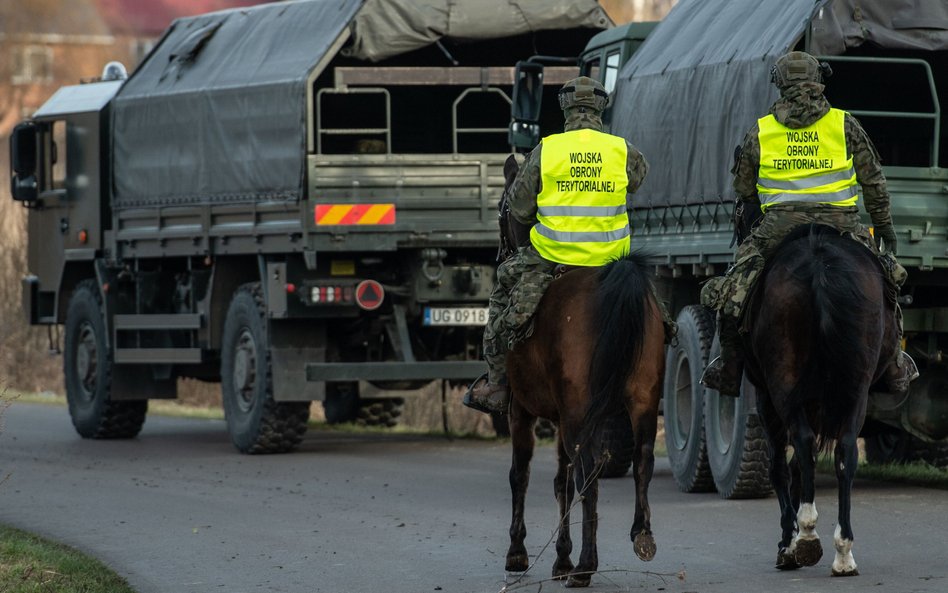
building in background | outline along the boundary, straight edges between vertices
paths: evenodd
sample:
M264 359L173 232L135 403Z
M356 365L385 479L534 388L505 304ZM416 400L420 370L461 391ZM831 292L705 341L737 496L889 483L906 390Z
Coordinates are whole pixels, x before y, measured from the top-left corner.
M661 20L666 15L676 2L676 0L599 0L599 2L617 25L635 21L650 21Z

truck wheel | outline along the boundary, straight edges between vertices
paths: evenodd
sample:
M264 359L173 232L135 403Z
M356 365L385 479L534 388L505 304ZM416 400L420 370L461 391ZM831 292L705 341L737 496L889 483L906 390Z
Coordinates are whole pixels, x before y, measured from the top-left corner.
M295 448L301 441L306 430L310 407L308 402L274 402L272 395L271 371L263 296L259 283L250 283L239 287L228 308L223 330L221 358L222 400L229 433L234 444L240 452L249 454L286 452Z
M603 449L609 452L609 457L604 465L600 478L615 478L625 476L632 465L634 449L632 425L628 415L623 412L608 420L603 432Z
M358 382L331 382L326 384L326 395L323 406L327 423L333 425L355 421L359 410Z
M666 446L673 475L680 490L686 492L710 492L715 488L709 466L704 433L704 409L706 389L700 384L700 378L707 363L714 332L714 324L710 311L699 305L689 305L682 309L678 317L678 344L668 347L666 357L666 368L663 392L663 409Z
M359 406L355 420L356 424L362 426L395 427L398 423L398 418L402 415L405 401L404 398L359 398Z
M94 280L85 280L78 284L70 299L66 317L64 343L64 380L70 416L77 431L83 438L132 438L139 433L145 420L148 400L132 401L111 401L111 381L112 353L106 342L105 313L98 286Z
M715 485L721 497L727 499L740 499L765 497L773 491L769 476L770 459L766 437L758 416L748 410L748 402L756 401L755 388L745 376L741 388L741 398L722 396L715 390L709 390L705 412L705 430L709 462ZM720 346L716 337L712 347L712 357L719 354Z

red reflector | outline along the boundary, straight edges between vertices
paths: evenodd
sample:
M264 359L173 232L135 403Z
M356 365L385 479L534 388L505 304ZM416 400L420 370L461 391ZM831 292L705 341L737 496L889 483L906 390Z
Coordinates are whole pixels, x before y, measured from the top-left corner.
M285 287L287 293L292 294L296 292L297 288L295 284L291 283L287 283Z
M384 299L384 289L380 283L374 280L364 280L357 285L355 293L356 302L363 310L374 310L381 306Z

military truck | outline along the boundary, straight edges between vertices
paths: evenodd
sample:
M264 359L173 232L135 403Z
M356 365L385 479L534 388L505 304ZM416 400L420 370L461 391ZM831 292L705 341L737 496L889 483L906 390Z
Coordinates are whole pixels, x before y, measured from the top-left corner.
M794 49L805 50L830 63L834 71L825 92L831 103L858 116L881 154L892 199L892 213L899 241L899 260L910 273L901 298L904 315L905 348L919 364L921 373L906 397L871 392L863 437L871 461L896 461L922 457L943 466L948 460L948 371L944 355L948 343L948 133L941 127L941 109L948 104L948 28L931 23L948 23L944 5L917 3L914 7L880 1L747 0L681 0L658 25L634 24L602 32L590 41L580 60L582 73L599 79L614 95L604 118L611 132L626 137L642 150L651 166L633 212L633 244L651 254L658 286L679 321L678 345L668 348L663 403L667 447L676 482L684 491L717 491L725 498L762 496L769 492L768 452L756 411L754 387L745 379L741 399L722 397L698 383L706 363L718 353L713 315L699 304L699 291L705 279L724 273L733 260L734 248L731 219L735 198L729 170L746 131L777 99L777 91L769 81L769 69L779 55ZM523 150L532 147L524 138L516 138Z
M500 2L302 0L213 13L175 21L133 74L60 89L11 135L12 197L28 209L28 274L23 281L23 308L31 324L49 326L54 347L62 346L66 392L73 424L83 438L128 438L141 431L149 399L174 398L181 376L220 382L228 430L237 450L248 453L284 452L298 445L306 429L311 401L322 400L328 420L392 425L400 412L404 391L435 379L469 382L484 370L480 350L498 243L496 204L501 193L515 61L539 54L576 56L593 34L613 25L595 0ZM575 58L549 70L539 92L548 94L576 73Z

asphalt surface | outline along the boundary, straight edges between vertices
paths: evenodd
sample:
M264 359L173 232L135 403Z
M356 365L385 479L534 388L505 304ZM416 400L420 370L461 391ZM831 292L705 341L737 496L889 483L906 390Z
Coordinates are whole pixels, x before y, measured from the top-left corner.
M231 447L223 422L150 416L140 437L129 441L88 441L76 436L65 408L15 404L6 411L0 441L0 486L0 521L69 544L104 561L141 593L240 592L264 591L353 593L498 592L509 582L509 591L561 590L561 583L546 582L554 560L553 546L544 551L557 520L552 491L554 452L551 446L537 448L527 503L527 546L536 566L519 584L503 572L509 517L509 444L393 435L354 435L325 432L310 433L297 453L275 456L242 456ZM825 558L816 566L787 573L773 569L779 532L776 500L724 501L715 495L678 493L665 459L658 459L650 496L658 556L648 564L635 559L628 536L632 514L633 484L631 477L602 481L599 510L599 570L589 591L748 592L948 592L948 492L857 479L854 497L855 556L861 576L843 579L830 577L836 499L834 479L821 476L817 496ZM573 527L575 563L580 543L578 524Z

